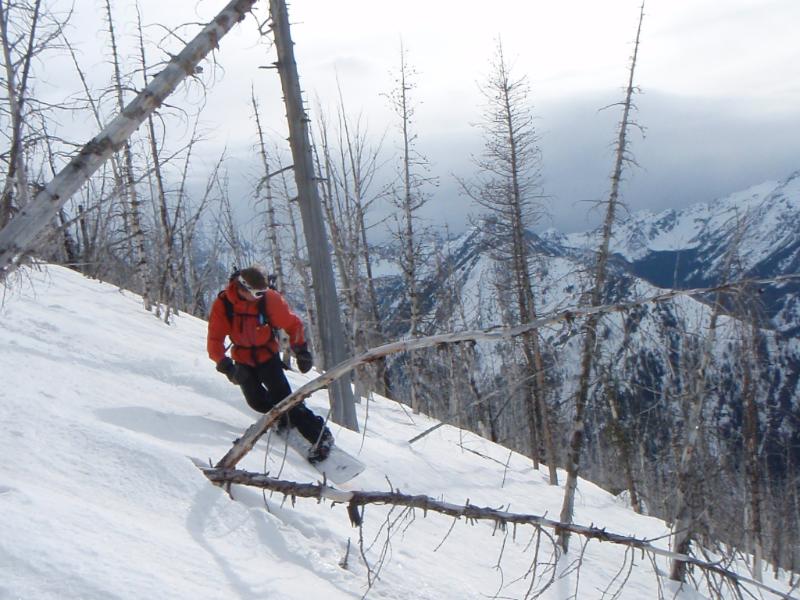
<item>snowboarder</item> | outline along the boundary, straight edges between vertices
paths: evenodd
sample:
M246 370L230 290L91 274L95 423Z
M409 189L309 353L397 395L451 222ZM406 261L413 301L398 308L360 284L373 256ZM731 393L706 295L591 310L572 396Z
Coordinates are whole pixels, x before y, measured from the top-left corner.
M265 413L292 392L283 370L284 366L279 354L279 345L273 329L281 329L286 332L299 369L304 374L312 368L313 360L305 342L303 322L291 309L282 295L268 286L268 275L262 267L255 265L234 272L225 290L221 291L212 306L208 326L207 347L208 355L217 364L216 369L225 375L232 383L240 386L248 404L255 411ZM312 445L307 459L313 463L326 459L333 444L333 436L321 417L315 414L302 402L288 412L288 421L282 421L278 427L294 426ZM232 341L231 357L226 356L225 337Z

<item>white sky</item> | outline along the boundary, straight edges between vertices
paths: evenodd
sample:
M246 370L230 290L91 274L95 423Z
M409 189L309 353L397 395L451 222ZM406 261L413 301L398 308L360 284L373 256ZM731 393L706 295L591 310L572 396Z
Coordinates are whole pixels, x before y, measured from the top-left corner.
M393 122L384 94L391 88L402 38L418 75L416 88L418 149L427 155L441 181L435 200L448 207L464 205L451 174L469 175L471 154L480 151L480 133L470 125L480 118L479 82L483 80L498 34L517 74L529 77L544 159L544 192L552 196L553 224L562 229L582 229L593 221L582 201L605 195L617 112L597 110L622 98L640 0L588 1L495 0L491 5L473 0L406 0L402 2L355 0L295 0L289 6L302 85L314 108L318 97L327 110L335 108L337 75L350 113L362 112L376 136ZM725 195L761 181L786 177L800 166L800 52L795 25L800 22L800 2L794 0L648 0L636 81L645 93L638 98L638 120L647 130L647 137L635 136L633 150L642 168L632 174L626 196L631 208L679 206ZM273 60L264 45L259 45L252 18L223 40L218 58L225 71L210 92L204 120L213 130L216 147L227 145L231 157L249 158L253 141L248 92L253 83L276 139L284 138L280 88L275 72L257 69ZM141 0L144 21L168 24L209 19L227 2L220 0L185 1ZM79 0L74 37L81 39L87 61L101 66L104 56L93 46L104 41L97 24L100 0ZM120 16L130 0L116 0ZM264 17L267 1L260 0L259 14Z

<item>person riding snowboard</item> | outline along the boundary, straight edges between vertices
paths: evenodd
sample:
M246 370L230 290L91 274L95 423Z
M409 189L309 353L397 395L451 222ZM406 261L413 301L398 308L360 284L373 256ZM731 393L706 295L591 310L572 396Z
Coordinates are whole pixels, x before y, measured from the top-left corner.
M257 412L265 413L290 394L292 390L283 371L284 366L279 354L279 344L272 329L282 329L287 333L299 370L303 373L309 372L313 362L304 337L304 328L301 319L291 309L282 295L269 287L267 274L262 267L255 265L233 273L226 289L222 291L212 305L208 326L207 347L208 355L216 364L216 369L241 388L248 405ZM288 411L288 422L282 421L278 427L293 426L312 444L308 459L312 463L322 461L329 455L334 439L322 418L314 414L303 402ZM231 357L226 356L225 337L232 341Z

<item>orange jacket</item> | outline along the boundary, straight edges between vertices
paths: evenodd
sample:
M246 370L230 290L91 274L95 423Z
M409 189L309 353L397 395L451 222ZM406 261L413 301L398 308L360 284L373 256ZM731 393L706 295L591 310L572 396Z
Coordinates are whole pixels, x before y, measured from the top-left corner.
M232 344L231 357L237 362L253 366L263 363L279 352L279 345L273 334L273 328L283 329L289 336L291 347L305 344L303 322L291 309L281 294L271 289L266 292L266 311L268 322L264 325L259 324L259 301L249 301L239 296L236 283L232 281L223 292L233 306L233 318L229 322L222 298L217 298L212 305L208 325L207 348L209 356L216 364L225 357L225 338L230 337Z

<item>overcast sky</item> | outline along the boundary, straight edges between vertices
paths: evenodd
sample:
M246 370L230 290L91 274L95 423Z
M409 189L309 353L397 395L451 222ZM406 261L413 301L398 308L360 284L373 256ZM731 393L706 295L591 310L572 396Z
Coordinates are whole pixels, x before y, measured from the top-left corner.
M484 80L498 35L517 76L527 76L542 149L544 172L543 191L550 196L551 225L568 232L593 226L598 220L586 201L605 197L619 111L599 109L622 98L641 1L637 0L494 0L489 4L475 0L294 0L289 6L301 83L314 109L317 97L328 110L335 108L337 76L350 113L362 113L376 137L387 129L386 156L396 148L395 128L386 98L398 62L401 37L416 72L418 149L428 157L440 182L426 213L440 223L445 213L453 229L460 229L470 208L458 192L453 175L469 177L471 154L481 151L480 133L472 124L481 118L479 83ZM799 0L648 0L636 79L640 88L637 119L647 135L633 134L633 151L641 167L630 173L623 193L631 209L679 207L720 197L768 179L782 179L800 168L800 43L797 34L800 12ZM285 137L284 113L277 74L257 68L274 60L267 47L259 41L252 18L223 40L217 58L222 67L209 94L204 121L211 130L214 149L228 146L233 174L252 159L253 134L248 95L253 84L275 140ZM177 1L141 0L144 22L167 24L209 20L227 0ZM101 66L103 36L95 32L101 0L80 0L73 30L88 63ZM131 25L130 0L115 0L121 19Z

